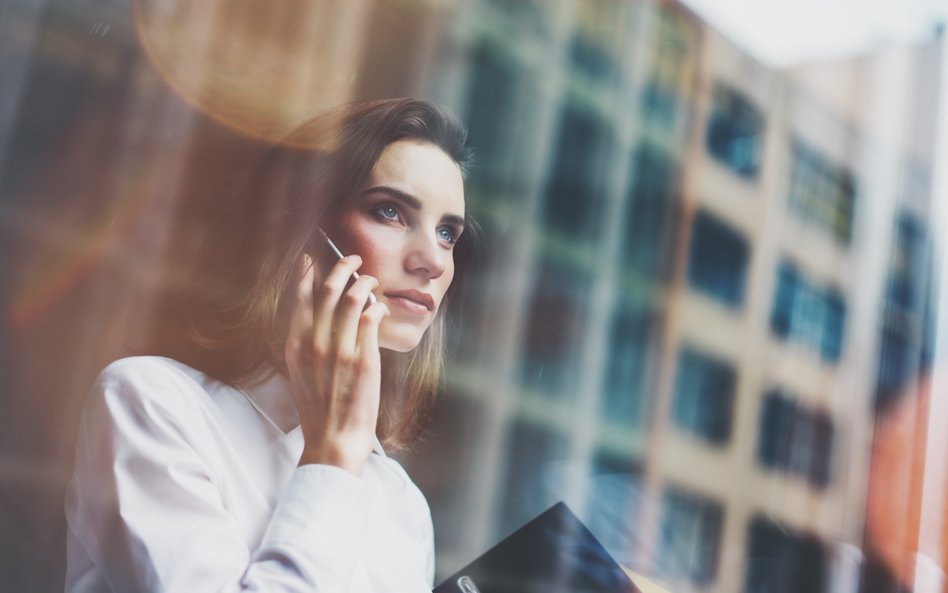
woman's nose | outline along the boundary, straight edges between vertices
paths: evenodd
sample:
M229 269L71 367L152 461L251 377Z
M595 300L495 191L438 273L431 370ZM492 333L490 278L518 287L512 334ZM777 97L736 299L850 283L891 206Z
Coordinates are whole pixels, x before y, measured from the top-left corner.
M412 234L411 241L406 259L406 266L411 273L422 274L429 279L439 278L445 271L448 264L448 259L451 255L449 250L445 249L439 242L435 232L418 232Z

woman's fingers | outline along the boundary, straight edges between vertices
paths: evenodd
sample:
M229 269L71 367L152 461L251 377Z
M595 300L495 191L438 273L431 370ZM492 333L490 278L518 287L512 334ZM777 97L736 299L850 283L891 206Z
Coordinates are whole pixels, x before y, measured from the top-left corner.
M389 309L381 302L366 306L371 291L379 284L372 276L361 276L347 287L362 261L356 255L338 261L323 278L314 272L309 258L303 260L304 271L297 290L286 347L287 365L303 428L305 444L300 463L332 463L359 475L371 450L379 411L381 364L378 342L379 325Z
M313 283L315 276L313 261L308 255L304 254L300 259L300 276L296 287L295 300L288 328L286 347L287 363L294 363L302 344L312 340L313 316Z
M359 324L358 337L358 351L364 356L378 353L379 349L378 340L379 326L384 317L389 314L389 310L385 304L377 302L366 309L361 315L361 320Z
M368 276L361 276L345 292L340 299L336 311L334 322L334 334L332 338L332 344L337 354L348 355L354 355L356 351L356 343L359 330L361 317L371 291L379 284L375 278Z
M315 297L313 319L313 344L317 351L329 352L332 341L332 335L336 308L343 293L353 274L361 264L361 258L356 255L350 255L338 261L320 283L318 278L313 279L313 292Z

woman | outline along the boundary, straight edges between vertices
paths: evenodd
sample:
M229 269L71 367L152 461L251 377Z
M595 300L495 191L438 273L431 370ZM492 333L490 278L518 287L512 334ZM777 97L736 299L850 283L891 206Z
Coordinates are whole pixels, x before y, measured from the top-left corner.
M432 525L427 502L396 461L386 456L380 442L399 447L418 435L439 380L446 296L454 278L464 220L463 172L468 156L463 128L439 107L414 98L355 104L305 123L273 150L209 239L189 294L178 300L175 333L189 337L174 357L132 357L113 362L98 377L84 411L73 478L67 494L68 548L67 591L430 591L434 572ZM349 256L336 261L321 229Z

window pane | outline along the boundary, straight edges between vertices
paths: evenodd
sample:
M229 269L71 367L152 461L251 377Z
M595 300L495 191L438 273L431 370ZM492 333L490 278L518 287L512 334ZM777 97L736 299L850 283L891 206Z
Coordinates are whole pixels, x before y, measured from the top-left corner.
M746 178L756 178L760 166L761 150L763 128L763 118L759 110L748 98L731 88L719 83L714 89L712 106L706 134L706 145L710 155L740 176Z
M801 534L763 518L759 517L753 519L748 527L748 561L745 573L745 593L794 593L803 591L817 593L827 591L830 564L823 546L815 537Z
M546 194L545 213L546 223L558 232L575 239L590 240L599 232L604 204L608 168L612 144L611 133L605 123L590 113L569 104L562 112L557 143Z
M733 367L727 363L686 347L679 357L672 411L674 420L677 425L712 443L723 444L730 438L731 422L735 383L736 378Z
M583 273L554 260L544 260L538 270L533 289L525 331L524 356L521 372L525 383L551 397L574 396L578 372L577 346L583 338L587 319L589 278Z
M827 362L837 362L841 356L846 325L846 306L842 296L832 289L818 286L809 282L791 265L785 262L778 268L777 279L770 319L772 333L780 339L802 343Z
M793 161L790 185L789 203L794 212L819 226L839 242L845 244L850 241L855 198L855 188L852 173L847 169L832 163L824 156L797 138L793 145Z
M721 221L704 212L699 212L694 220L688 270L689 284L694 288L714 298L723 304L733 307L739 306L743 299L748 253L747 241L739 234Z
M631 181L628 194L622 240L622 262L651 278L664 276L662 265L666 260L666 251L674 244L674 215L677 211L679 170L669 154L650 144L642 144L635 150L631 166Z
M723 510L717 502L694 494L674 489L665 491L662 501L658 561L662 570L669 575L682 576L697 584L709 583L715 578L717 571L718 547L723 521Z

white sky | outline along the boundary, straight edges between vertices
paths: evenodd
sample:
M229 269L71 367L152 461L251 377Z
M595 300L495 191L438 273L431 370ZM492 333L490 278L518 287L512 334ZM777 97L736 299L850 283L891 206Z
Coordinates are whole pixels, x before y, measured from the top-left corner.
M820 58L849 55L888 43L906 42L930 37L937 20L948 21L948 0L682 0L717 29L764 63L778 67Z

